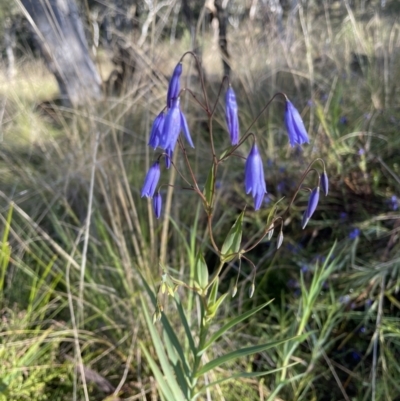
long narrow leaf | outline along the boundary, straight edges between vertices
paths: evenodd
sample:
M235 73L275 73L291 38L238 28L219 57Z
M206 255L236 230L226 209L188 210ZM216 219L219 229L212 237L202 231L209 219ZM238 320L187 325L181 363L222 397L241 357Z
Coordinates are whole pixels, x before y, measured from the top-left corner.
M172 392L172 391L165 380L161 371L153 359L150 354L142 343L140 343L141 348L144 353L152 371L156 379L158 385L161 391L165 398L169 401L175 401L175 398Z
M306 338L306 335L294 337L291 338L272 342L244 348L228 353L211 361L205 365L196 373L196 378L219 366L234 359L240 358L270 349L288 341L295 339L295 338L300 342L302 337Z
M246 312L241 315L236 317L237 318L232 319L222 327L215 333L214 333L204 346L202 350L199 351L198 355L201 355L208 348L220 337L231 328L237 324L247 319L259 311L266 307L269 303L273 301L274 300L271 300L251 310Z
M152 338L152 342L154 346L163 371L165 375L169 385L175 397L175 401L184 400L182 392L175 378L173 370L165 352L162 342L159 335L156 330L153 324L148 311L147 306L142 297L141 300L142 308L149 331Z
M282 367L274 369L268 371L254 372L242 372L228 376L210 383L203 387L200 392L195 395L192 399L192 400L199 396L201 393L205 391L205 390L227 381L240 378L254 378L264 376L278 372L284 368ZM286 368L290 368L291 367L298 364L298 362L295 362L291 364L286 366Z
M185 314L179 298L177 294L176 293L175 298L175 299L179 315L185 331L186 336L188 340L189 346L194 356L196 355L197 351L191 331Z

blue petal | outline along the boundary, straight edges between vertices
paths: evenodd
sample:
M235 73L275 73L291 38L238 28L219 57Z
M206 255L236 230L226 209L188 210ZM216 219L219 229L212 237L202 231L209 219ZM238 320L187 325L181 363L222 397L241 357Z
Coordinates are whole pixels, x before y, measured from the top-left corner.
M181 121L179 105L179 98L173 102L173 106L169 109L167 115L166 115L162 132L160 139L159 145L163 150L169 148L172 150L174 149L181 129Z
M143 186L141 192L141 197L147 196L148 198L152 198L156 189L160 176L160 168L159 163L157 160L150 168L145 178Z
M169 108L172 107L173 101L175 99L179 96L180 86L180 77L182 73L182 63L178 63L174 70L173 74L169 83L167 95L167 105Z
M164 151L166 152L165 161L166 168L168 169L170 168L173 155L173 150L169 148L168 148Z
M314 189L311 193L308 203L307 210L307 218L310 219L315 211L317 207L319 199L319 194L320 188L318 185L318 187Z
M323 191L326 197L328 194L329 186L329 182L328 177L326 172L324 171L321 176L321 186Z
M236 145L239 140L239 131L238 112L238 108L235 94L232 88L233 87L229 87L227 91L225 96L226 108L226 113L225 113L227 125L231 140L231 144Z
M164 112L161 112L155 119L152 126L149 140L148 145L156 149L160 141L161 134L163 129L164 121L164 116L165 118Z
M153 207L155 214L156 218L159 219L161 215L162 205L162 198L160 193L158 192L154 195L153 200Z
M192 148L194 148L194 145L192 140L191 137L188 126L187 121L183 113L181 112L180 111L181 124L182 130L185 137L187 141Z

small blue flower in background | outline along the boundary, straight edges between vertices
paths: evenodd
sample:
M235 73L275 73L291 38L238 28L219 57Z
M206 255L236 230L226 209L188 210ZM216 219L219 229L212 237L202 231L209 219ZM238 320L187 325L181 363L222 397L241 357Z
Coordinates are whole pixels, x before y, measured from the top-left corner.
M178 63L173 72L173 74L169 83L167 95L167 106L168 108L172 107L173 103L173 99L174 101L179 96L180 88L180 77L182 73L182 62Z
M360 234L360 230L358 228L354 228L349 234L349 239L353 240L357 238Z
M254 199L254 205L255 211L259 209L266 193L267 193L265 180L264 176L263 165L259 151L255 142L252 147L249 155L246 161L245 168L245 186L246 194L251 193Z
M398 210L399 206L399 201L396 195L392 195L389 201L389 203L391 210L396 211Z
M365 154L365 149L361 148L360 148L358 152L357 152L359 156L361 156Z
M341 212L339 216L342 221L347 219L348 218L348 214L345 212Z
M351 354L352 359L357 362L361 360L361 355L360 353L356 351L352 351Z
M161 135L163 129L165 116L164 112L162 111L155 119L152 126L149 140L148 145L156 149L159 144Z
M300 269L303 274L308 272L309 270L309 266L306 264L302 263L301 266L301 268Z
M341 118L340 116L339 123L345 125L348 123L348 120L346 116L342 116Z
M350 300L350 296L349 295L346 295L339 297L339 303L343 304L347 304Z
M154 195L153 200L153 207L156 218L159 219L161 215L162 205L162 198L160 193L158 192Z
M302 226L303 230L305 228L316 209L318 204L320 187L319 186L315 188L314 188L310 195L307 208L303 216Z
M225 95L225 99L226 107L225 112L226 120L231 141L231 145L237 145L239 141L239 129L238 112L238 108L235 93L230 85Z
M141 197L145 196L149 198L152 198L156 189L160 176L160 168L159 161L156 161L150 168L145 178L143 186L141 192Z
M302 119L299 113L292 103L287 99L285 109L285 114L284 118L289 137L289 141L291 146L293 147L297 144L301 145L301 144L309 142L309 138Z

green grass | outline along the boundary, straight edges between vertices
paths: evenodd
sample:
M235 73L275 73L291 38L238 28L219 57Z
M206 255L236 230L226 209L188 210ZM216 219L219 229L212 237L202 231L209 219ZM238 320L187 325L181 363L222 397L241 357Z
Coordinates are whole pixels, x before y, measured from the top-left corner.
M305 168L316 156L324 159L330 181L330 194L321 198L319 207L305 230L301 230L301 216L307 203L307 194L301 191L284 223L284 243L276 251L276 233L270 242L264 240L248 256L256 267L255 295L249 300L248 293L254 271L249 263L232 261L222 271L218 295L232 291L239 273L237 296L224 300L209 328L211 336L232 319L275 298L266 308L224 333L207 349L201 365L241 348L278 341L278 346L222 364L197 381L198 388L214 382L219 384L202 393L199 399L244 400L399 400L400 390L397 378L400 371L399 212L392 207L391 196L400 197L399 130L400 120L397 22L388 15L365 15L332 9L322 17L307 9L300 13L293 41L281 40L272 30L262 31L243 21L241 30L230 30L229 42L242 134L275 91L284 91L302 113L312 141L302 152L289 148L283 122L283 104L277 100L253 126L262 154L271 202L255 213L249 205L243 219L242 244L250 243L263 232L273 204L284 196L282 210L288 205ZM56 107L50 117L36 107L56 94L55 83L37 62L27 61L13 82L1 81L0 94L6 99L2 123L0 215L1 222L0 267L1 313L0 348L0 400L68 400L157 399L161 380L155 377L154 365L168 373L160 348L165 347L168 357L174 354L160 323L149 330L149 320L156 309L150 297L155 294L190 364L191 344L173 298L159 293L162 269L191 286L196 279L197 248L205 243L207 218L194 194L179 189L183 180L163 172L162 183L175 182L176 188L167 202L168 186L163 186L164 216L156 222L150 204L139 196L145 172L157 154L146 146L150 125L164 103L167 81L147 70L140 72L127 93L75 111ZM253 201L243 193L243 159L229 159L219 171L220 190L214 220L216 242L221 245L240 211ZM206 117L186 93L183 104L197 150L188 152L200 185L205 184L210 166ZM197 345L197 324L202 313L199 297L182 287L178 291L182 306ZM220 85L216 77L221 71L210 44L203 49L209 97L215 99ZM187 45L187 36L175 44L176 59L167 59L169 43L157 42L148 59L166 59L166 70L156 71L169 74ZM229 145L221 100L213 126L219 154ZM370 64L360 73L350 69L351 51L366 53ZM209 267L218 264L213 248L204 247L204 256ZM192 67L189 86L201 97L199 84ZM239 371L248 376L224 382ZM310 174L305 183L312 187L314 178ZM249 148L237 152L245 158ZM351 237L357 227L359 236Z

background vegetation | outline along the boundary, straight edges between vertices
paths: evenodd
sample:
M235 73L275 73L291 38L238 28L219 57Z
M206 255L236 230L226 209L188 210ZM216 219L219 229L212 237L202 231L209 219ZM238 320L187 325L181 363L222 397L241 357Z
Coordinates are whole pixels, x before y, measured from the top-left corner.
M276 252L276 240L262 242L251 256L257 267L255 295L248 299L251 269L243 263L236 295L220 309L215 331L229 318L275 298L262 312L218 340L208 352L210 357L247 345L288 339L297 333L309 333L305 342L290 342L214 370L207 381L229 377L236 371L269 371L297 361L286 370L256 378L231 380L203 396L208 400L400 400L400 281L399 210L400 184L400 108L399 99L400 43L399 6L396 1L304 2L292 13L285 10L283 30L273 12L249 17L250 4L243 1L228 1L228 49L243 131L275 92L284 91L302 113L312 142L302 151L289 149L283 123L283 104L274 103L256 125L269 193L261 212L246 211L244 243L263 231L272 202L286 196L282 203L288 202L307 164L318 156L326 161L331 190L304 231L299 228L307 196L298 198L284 226L284 245ZM143 276L155 291L161 280L160 262L183 280L188 280L191 242L201 241L206 224L196 198L186 191L165 192L164 218L155 222L150 204L139 196L144 176L155 155L146 145L151 123L164 104L168 78L183 52L193 47L193 41L179 11L179 2L170 2L150 18L147 33L143 29L151 2L144 2L136 30L126 34L136 60L135 71L117 92L109 91L102 101L75 110L57 105L57 84L40 59L25 47L17 61L15 76L8 75L5 55L0 73L1 174L0 213L1 244L0 249L0 400L159 400L157 385L139 342L155 356L140 297L144 297L151 314L154 310L143 284ZM222 242L238 213L250 200L243 193L243 163L239 160L221 172L217 239ZM214 31L203 14L199 13L197 42L201 49L209 96L215 100L222 77L222 64ZM205 182L208 171L206 117L187 96L183 101L196 149L191 153L200 182ZM214 125L217 146L221 151L229 144L221 102ZM105 81L113 68L109 48L97 47L96 63ZM195 67L185 60L183 82L197 93L201 91ZM233 264L222 273L220 292L232 291L238 267ZM167 297L161 302L177 333L182 329L174 306ZM197 309L186 291L179 292L187 311ZM210 249L205 258L211 266L215 256Z

